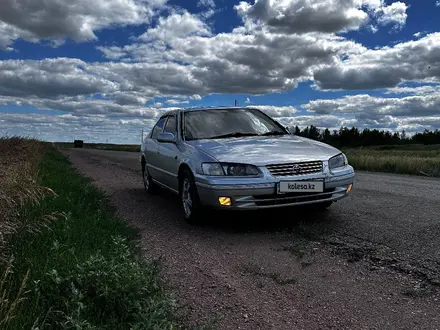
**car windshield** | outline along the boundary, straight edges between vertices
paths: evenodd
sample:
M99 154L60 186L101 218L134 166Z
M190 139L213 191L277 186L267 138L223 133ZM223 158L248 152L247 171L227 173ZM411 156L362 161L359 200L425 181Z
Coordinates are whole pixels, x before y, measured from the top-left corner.
M269 117L262 113L260 110L254 109L238 108L240 109L219 109L190 111L186 112L184 118L185 140L206 139L236 137L266 135L273 135L288 134L286 130L280 125Z

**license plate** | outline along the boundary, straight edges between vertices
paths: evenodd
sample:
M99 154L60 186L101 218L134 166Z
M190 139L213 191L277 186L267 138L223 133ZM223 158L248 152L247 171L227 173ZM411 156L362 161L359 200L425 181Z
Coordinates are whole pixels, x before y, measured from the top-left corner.
M321 181L282 181L279 183L279 187L278 191L279 193L300 192L314 192L318 193L324 191L324 183Z

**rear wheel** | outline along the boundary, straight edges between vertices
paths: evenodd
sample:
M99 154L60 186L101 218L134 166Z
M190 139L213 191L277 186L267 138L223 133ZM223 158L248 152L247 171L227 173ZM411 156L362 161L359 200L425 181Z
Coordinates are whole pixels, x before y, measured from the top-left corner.
M144 160L142 163L142 172L143 178L144 188L147 193L153 194L157 192L158 188L157 184L154 182L146 166L146 162Z
M182 174L180 178L180 199L182 210L183 210L184 218L188 223L193 224L200 224L203 222L201 217L202 207L192 173L189 170L185 169Z

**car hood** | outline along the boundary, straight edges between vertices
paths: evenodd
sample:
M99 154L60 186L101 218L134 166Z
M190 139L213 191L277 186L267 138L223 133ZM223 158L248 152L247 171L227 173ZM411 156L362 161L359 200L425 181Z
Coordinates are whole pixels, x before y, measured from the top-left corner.
M322 161L327 160L331 157L336 155L341 152L332 146L313 140L293 135L283 135L281 136L233 138L221 139L210 139L186 141L191 145L207 153L221 162L227 162L244 163L260 165L313 161L320 160Z

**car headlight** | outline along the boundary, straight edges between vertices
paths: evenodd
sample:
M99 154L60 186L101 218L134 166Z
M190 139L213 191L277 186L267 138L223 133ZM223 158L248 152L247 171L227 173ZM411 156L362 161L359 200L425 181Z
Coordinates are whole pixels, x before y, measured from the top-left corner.
M242 164L214 163L203 163L202 166L203 173L206 175L219 176L256 176L260 173L257 167L253 165Z
M342 153L329 159L329 162L328 162L330 170L339 168L348 165L348 162L346 157L345 154Z

